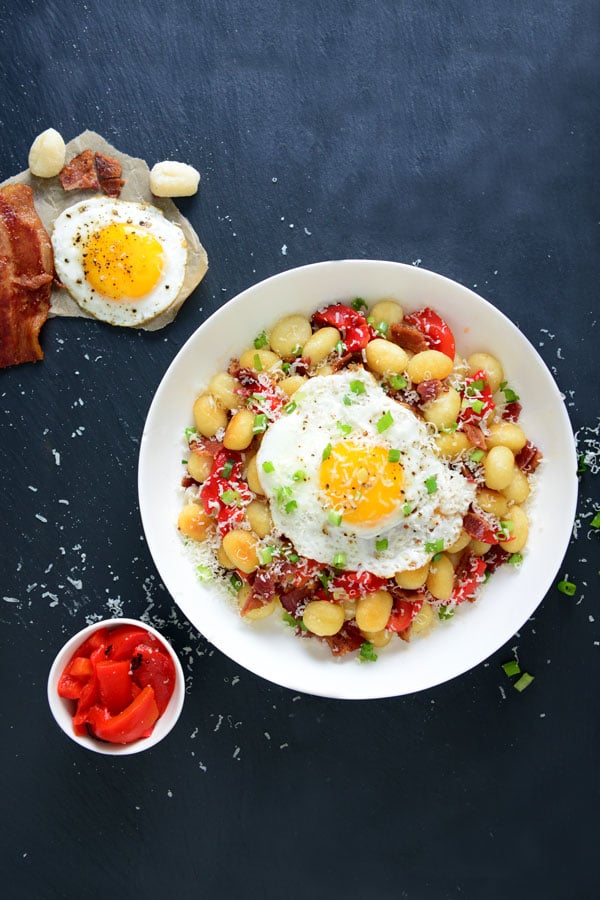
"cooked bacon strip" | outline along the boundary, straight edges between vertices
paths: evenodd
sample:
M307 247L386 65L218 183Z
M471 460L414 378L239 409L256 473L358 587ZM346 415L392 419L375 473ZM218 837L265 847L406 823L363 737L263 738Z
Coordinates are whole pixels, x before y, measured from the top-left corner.
M341 656L359 649L365 640L357 626L350 622L346 622L338 633L324 638L334 656Z
M38 360L44 357L39 341L39 333L48 316L54 266L52 247L49 237L35 209L32 189L26 185L16 184L0 188L0 368Z
M483 559L487 566L486 571L492 573L505 563L507 559L511 556L510 552L502 548L498 545L494 545L487 551L483 557Z
M414 326L401 323L394 323L390 325L388 333L389 339L404 349L411 352L416 353L424 351L428 349L428 344L426 338L419 329Z
M517 401L512 401L505 406L501 416L503 420L515 423L518 421L523 406Z
M444 392L444 386L441 380L436 379L432 379L421 382L416 386L416 390L424 404L437 398L440 394Z
M536 470L543 457L541 453L535 445L531 441L527 441L526 445L515 455L515 464L525 473L531 473Z
M337 359L332 364L332 368L334 372L336 372L350 365L350 363L362 363L362 351L354 351L345 354Z
M88 149L72 159L63 168L59 174L59 178L63 189L67 191L76 189L83 190L101 190L110 197L118 197L125 182L121 179L122 169L121 164L115 159L98 152L94 152Z
M470 510L464 515L463 524L464 529L470 537L478 541L491 544L498 543L497 531L500 530L495 528L490 520L481 514Z
M486 438L480 426L467 422L463 422L463 430L467 438L471 444L483 450L487 450L487 445Z

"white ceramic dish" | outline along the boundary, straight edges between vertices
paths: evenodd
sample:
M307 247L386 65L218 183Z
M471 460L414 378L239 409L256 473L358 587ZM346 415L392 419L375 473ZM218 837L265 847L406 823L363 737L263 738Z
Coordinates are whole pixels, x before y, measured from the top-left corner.
M522 627L549 590L568 545L575 513L577 491L575 446L570 423L557 386L539 355L515 325L488 302L460 284L426 270L394 262L366 260L345 260L320 263L284 272L255 285L228 302L196 330L177 355L162 380L150 408L141 443L138 478L140 506L146 538L159 573L178 606L203 635L229 657L256 674L293 690L340 699L366 699L402 695L426 689L466 672L496 651ZM408 644L396 640L381 652L376 663L359 663L354 654L335 660L321 641L296 639L293 630L274 617L253 623L240 619L236 609L199 582L175 527L181 506L181 442L183 429L192 423L192 403L214 373L227 367L230 358L245 349L262 329L268 329L280 316L297 312L309 314L322 305L358 296L370 303L382 297L396 297L407 311L430 305L446 319L455 333L458 351L466 355L481 349L499 356L511 385L520 395L524 408L520 424L544 455L535 496L529 507L532 523L525 561L518 571L506 566L495 574L475 604L465 604L450 621L443 622L427 637Z
M181 712L185 695L185 679L181 665L175 652L166 639L154 628L139 620L127 618L115 618L94 623L75 634L59 651L50 670L47 689L48 699L52 715L65 734L82 747L104 755L129 755L144 751L157 744L171 731L178 719ZM176 681L173 694L165 711L156 723L151 735L129 744L113 744L99 741L89 735L79 736L73 730L72 718L75 706L75 702L61 698L57 690L60 677L65 667L77 649L93 633L102 627L113 628L124 624L143 628L157 638L169 654L175 667Z

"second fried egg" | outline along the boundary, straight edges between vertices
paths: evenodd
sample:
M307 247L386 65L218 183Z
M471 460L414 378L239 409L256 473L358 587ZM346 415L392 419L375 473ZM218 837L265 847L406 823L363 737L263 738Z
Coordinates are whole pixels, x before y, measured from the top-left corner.
M389 397L370 373L357 369L309 379L296 393L286 412L266 430L257 457L259 478L269 501L274 524L302 555L341 569L372 572L383 577L424 565L436 553L454 543L461 532L463 517L474 497L475 489L459 472L449 468L436 452L435 444L426 427L413 412Z
M57 276L82 309L97 318L115 325L136 327L157 317L174 303L184 280L187 255L186 242L181 227L168 220L154 205L95 197L65 209L56 220L52 237Z

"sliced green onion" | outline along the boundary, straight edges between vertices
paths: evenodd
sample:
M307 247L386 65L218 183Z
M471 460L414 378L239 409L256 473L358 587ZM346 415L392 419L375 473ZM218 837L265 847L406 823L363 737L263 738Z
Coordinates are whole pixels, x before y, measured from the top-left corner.
M425 484L428 494L436 493L438 487L437 484L437 476L431 476L425 480Z
M389 324L384 321L380 321L375 327L376 333L384 337L386 336L389 328Z
M380 552L385 551L388 547L389 542L387 538L376 539L375 545L376 551Z
M483 390L485 386L485 381L482 379L476 379L468 385L467 390L467 395L472 396L477 392Z
M520 692L524 691L533 681L535 677L525 671L518 680L513 685L516 690Z
M444 548L444 539L439 539L432 542L425 542L425 551L428 553L437 554L442 552Z
M477 415L481 414L484 408L484 402L480 400L473 400L470 405L473 410Z
M473 462L478 463L483 459L484 455L484 451L481 449L474 449L470 454L470 458Z
M263 369L260 357L258 353L254 355L254 366L257 372L258 371L262 371Z
M185 433L185 437L189 442L189 440L193 435L197 434L197 429L194 427L186 427L185 430L184 435Z
M292 348L292 355L295 356L301 356L302 352L302 348L301 345L297 344Z
M600 528L600 512L598 512L591 521L590 526L594 528Z
M263 413L260 413L254 416L253 430L253 434L257 434L264 433L268 426L268 419L267 415Z
M210 568L205 565L201 564L196 567L197 578L202 582L210 581L212 577L212 573Z
M517 567L521 565L523 561L523 554L519 552L515 552L508 558L507 562L511 565Z
M255 349L260 349L266 346L268 342L267 336L264 330L260 332L254 340L254 345Z
M233 490L225 490L220 496L220 498L224 504L228 506L235 505L239 505L240 497L240 492Z
M361 644L359 656L359 660L362 662L375 662L378 658L378 656L374 649L374 645L370 642L366 641Z
M229 458L223 466L222 471L222 478L228 478L231 476L235 462L235 460Z
M558 582L557 587L560 592L568 596L573 596L576 592L577 588L575 584L565 579Z
M357 379L350 382L350 388L352 392L358 395L366 393L366 389L365 385L362 381Z
M345 424L341 422L337 422L337 427L340 431L342 434L346 436L352 432L352 426Z
M297 501L292 499L285 504L284 508L286 513L290 513L297 509Z
M332 446L329 442L329 444L327 444L322 453L322 460L328 460L331 455L332 450Z
M182 459L181 462L183 465L187 465L188 461L187 459Z
M503 382L500 387L505 396L506 402L509 403L515 402L520 399L519 395L515 393L512 389L507 387L507 382Z
M521 670L518 662L514 659L508 661L501 665L506 675L510 677L521 674Z
M343 568L346 563L346 554L343 552L339 552L334 555L333 562L334 567L339 568Z
M288 560L292 563L296 563L299 562L300 557L295 553L290 553L288 556Z
M376 426L378 433L382 433L388 429L393 423L393 416L389 410L377 421Z
M581 474L587 471L588 467L586 463L586 459L584 454L580 454L578 458L578 463L577 474ZM187 433L187 428L186 431Z
M400 449L390 449L388 453L388 461L394 463L399 462L401 453Z
M438 610L438 618L441 620L447 620L453 617L455 610L453 607L449 607L443 603Z
M282 620L292 627L297 627L299 623L288 611L284 611L282 615Z
M337 351L338 356L342 356L344 352L344 346L342 340L338 340L336 343L335 347L336 353Z
M274 464L270 461L266 461L262 463L262 468L265 473L272 473L274 470Z
M298 470L292 474L292 480L296 482L302 482L307 480L307 474L302 470Z
M408 516L413 510L413 508L411 504L407 502L405 502L403 506L403 512L404 516Z
M284 361L281 367L284 374L288 374L290 370L291 366L290 362Z
M343 400L344 405L348 406L352 405L352 398L348 395L344 395Z
M449 434L453 433L457 430L458 426L458 422L454 422L449 426L444 426L439 428L439 431L444 434Z
M336 526L340 525L342 521L342 514L335 510L330 510L328 514L328 520L329 524Z
M234 589L234 590L239 591L242 586L243 582L239 575L237 573L233 573L230 579L230 583Z
M267 547L262 547L257 550L257 554L258 560L261 565L268 565L272 560L274 547L270 546L265 546Z
M401 375L399 374L389 375L388 381L391 387L395 390L399 390L404 389L407 385L407 380Z
M363 309L367 309L368 308L367 304L364 299L360 298L356 298L352 301L351 306L355 311L359 311Z
M325 572L320 572L317 576L322 585L325 590L328 590L329 586L329 578L326 574Z
M292 413L297 407L297 403L296 402L292 400L283 407L283 411L288 415Z

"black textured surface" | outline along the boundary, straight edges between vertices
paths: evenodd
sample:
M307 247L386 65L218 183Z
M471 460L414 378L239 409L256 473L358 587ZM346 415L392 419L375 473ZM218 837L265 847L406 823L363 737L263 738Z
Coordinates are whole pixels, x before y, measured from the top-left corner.
M210 272L171 326L155 334L132 333L84 320L52 320L43 329L44 362L0 372L1 537L2 815L0 844L5 896L11 899L123 897L390 898L590 898L598 896L598 815L599 535L588 528L600 496L591 467L582 475L577 534L559 571L579 586L573 599L552 590L524 630L484 664L455 681L416 696L378 702L345 703L291 694L238 669L189 627L161 584L142 537L136 497L136 468L140 434L152 395L175 352L206 316L249 284L289 267L329 258L376 257L424 265L474 288L516 321L549 365L564 395L582 453L598 449L597 300L600 269L598 250L598 5L587 0L536 2L277 2L231 0L118 3L0 2L0 180L24 168L33 137L53 125L68 138L91 127L124 151L148 159L181 158L203 172L199 196L179 203L208 248ZM169 738L149 753L114 761L85 752L64 737L51 720L44 691L48 670L57 648L90 617L115 612L148 619L165 630L182 658L190 686L182 718ZM516 693L500 667L514 649L536 680L524 694Z

